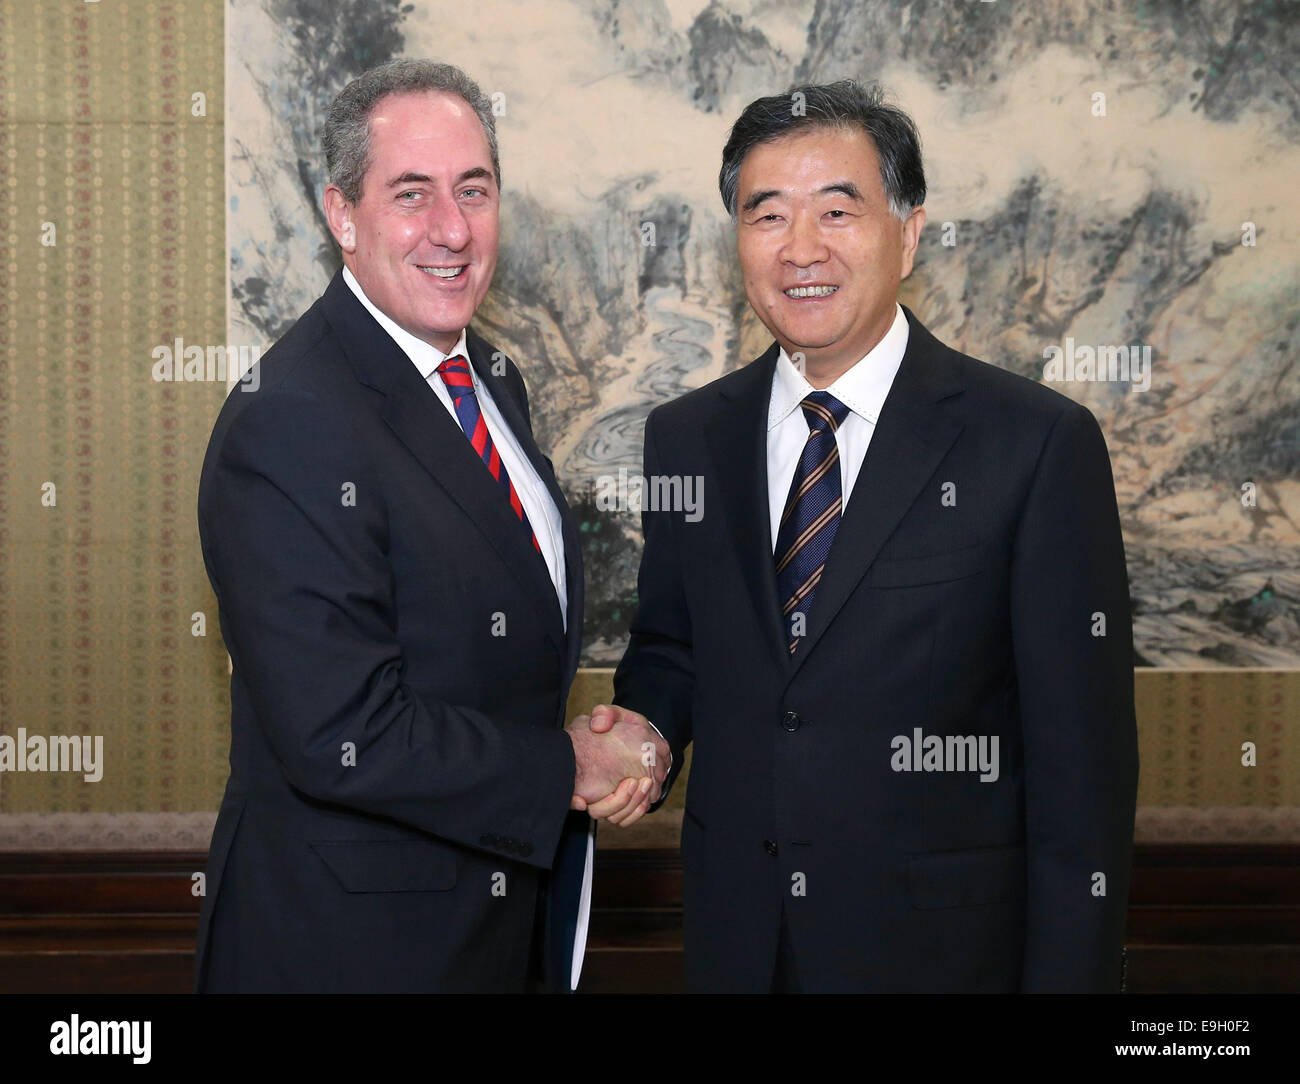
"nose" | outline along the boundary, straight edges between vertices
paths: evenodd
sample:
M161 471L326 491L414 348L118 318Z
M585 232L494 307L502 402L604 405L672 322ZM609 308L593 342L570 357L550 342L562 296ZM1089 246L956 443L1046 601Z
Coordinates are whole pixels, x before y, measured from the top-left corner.
M425 220L425 229L428 240L434 245L456 251L462 250L470 241L471 231L468 222L460 205L452 194L444 194L430 201Z
M781 255L783 261L802 268L811 266L829 259L829 251L819 229L819 219L815 214L799 213L794 216Z

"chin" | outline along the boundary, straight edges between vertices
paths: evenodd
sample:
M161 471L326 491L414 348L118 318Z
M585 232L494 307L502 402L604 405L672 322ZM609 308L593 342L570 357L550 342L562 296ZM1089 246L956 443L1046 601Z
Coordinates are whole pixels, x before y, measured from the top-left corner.
M793 349L804 351L821 350L834 345L837 341L835 336L823 333L819 334L808 330L782 329L779 337L790 343Z
M473 309L467 308L462 312L441 310L432 316L437 322L426 326L430 334L458 334L470 321L473 315ZM427 310L422 315L426 320L431 317Z

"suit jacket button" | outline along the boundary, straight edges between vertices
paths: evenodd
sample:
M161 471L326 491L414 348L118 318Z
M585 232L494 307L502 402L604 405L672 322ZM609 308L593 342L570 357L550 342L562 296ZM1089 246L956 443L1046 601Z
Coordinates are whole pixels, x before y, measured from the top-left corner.
M763 844L764 848L769 855L773 857L778 857L778 847L776 842L771 840L765 840Z
M782 728L788 732L794 732L798 730L803 723L797 712L789 711L784 714L782 721Z

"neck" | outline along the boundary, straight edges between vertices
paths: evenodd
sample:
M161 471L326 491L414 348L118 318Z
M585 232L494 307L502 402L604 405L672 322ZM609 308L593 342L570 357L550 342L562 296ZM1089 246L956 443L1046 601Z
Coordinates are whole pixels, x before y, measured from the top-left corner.
M825 361L816 362L810 354L804 352L807 359L803 375L810 385L816 390L825 390L854 366L862 358L858 357L852 360L838 359L829 362Z

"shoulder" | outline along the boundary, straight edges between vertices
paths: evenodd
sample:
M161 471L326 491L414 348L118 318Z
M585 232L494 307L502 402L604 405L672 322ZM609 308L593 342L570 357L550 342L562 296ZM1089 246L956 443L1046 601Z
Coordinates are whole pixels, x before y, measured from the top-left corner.
M777 355L777 348L774 343L768 350L748 363L702 386L654 408L647 419L647 426L653 424L657 431L669 431L678 427L696 429L724 403L758 396L765 401L770 392L771 378Z
M255 364L245 380L238 382L228 394L214 426L208 449L209 461L234 439L262 448L288 445L314 447L336 441L341 430L353 429L359 406L361 390L318 300Z
M1054 388L1004 367L962 352L944 344L909 313L910 332L923 363L932 370L932 379L962 392L960 408L970 421L992 425L1023 427L1031 431L1048 432L1063 418L1070 419L1076 424L1096 423L1090 411L1084 406ZM909 341L909 353L914 346Z
M1007 414L1045 419L1054 421L1063 414L1088 413L1088 409L1061 392L1043 383L1001 367L954 351L953 366L982 404Z

